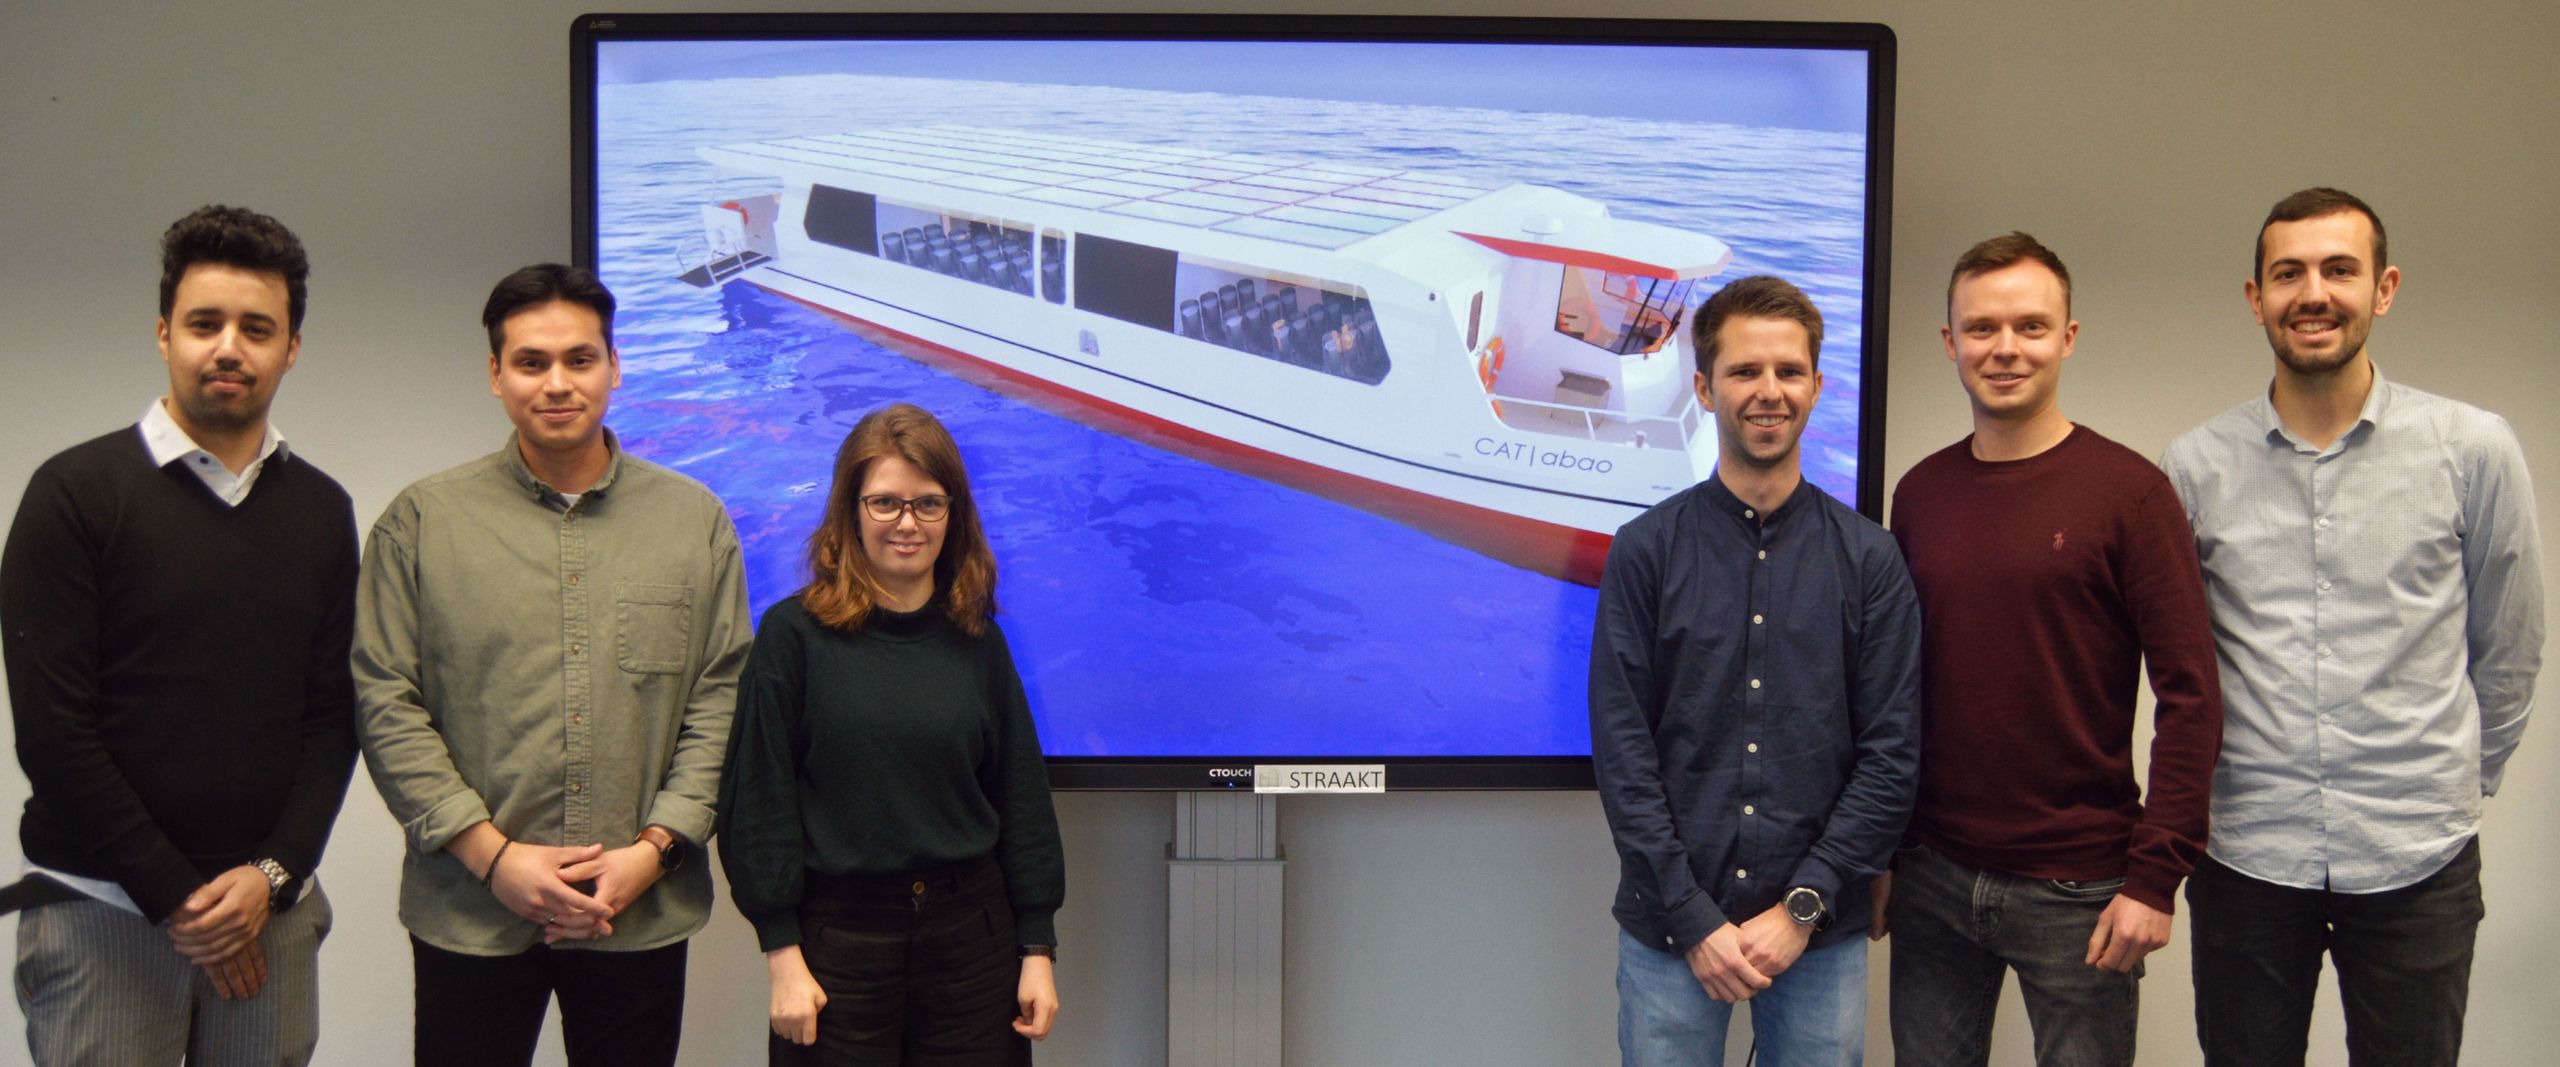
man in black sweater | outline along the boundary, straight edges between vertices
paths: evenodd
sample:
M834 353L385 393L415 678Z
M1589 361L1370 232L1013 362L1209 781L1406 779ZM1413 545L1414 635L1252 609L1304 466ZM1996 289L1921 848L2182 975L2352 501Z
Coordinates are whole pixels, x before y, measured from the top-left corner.
M298 238L271 218L236 208L203 207L164 233L158 338L171 389L130 426L56 454L33 474L0 556L0 630L20 762L33 788L20 826L30 877L0 892L0 906L21 911L17 980L36 1064L307 1064L316 1041L316 948L329 923L329 903L311 879L347 786L355 752L349 659L357 553L350 499L337 483L290 451L266 417L277 387L298 356L308 262Z

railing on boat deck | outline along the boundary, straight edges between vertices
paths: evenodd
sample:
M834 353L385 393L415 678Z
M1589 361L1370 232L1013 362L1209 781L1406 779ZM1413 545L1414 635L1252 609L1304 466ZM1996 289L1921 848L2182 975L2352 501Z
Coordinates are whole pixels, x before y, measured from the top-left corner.
M692 235L681 240L675 252L679 276L707 288L712 288L771 258L739 244L725 241L715 245L705 235Z
M1692 436L1698 432L1704 414L1693 396L1684 400L1678 416L1639 416L1616 410L1533 400L1496 394L1487 396L1501 422L1516 429L1562 436L1577 436L1572 429L1578 423L1582 439L1652 448L1685 450Z

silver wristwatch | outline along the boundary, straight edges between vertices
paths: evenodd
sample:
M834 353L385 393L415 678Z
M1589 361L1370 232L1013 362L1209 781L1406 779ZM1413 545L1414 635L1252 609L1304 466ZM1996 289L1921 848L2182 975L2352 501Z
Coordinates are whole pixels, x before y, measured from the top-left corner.
M260 858L251 865L270 881L270 912L285 910L293 901L292 889L295 877L273 858Z

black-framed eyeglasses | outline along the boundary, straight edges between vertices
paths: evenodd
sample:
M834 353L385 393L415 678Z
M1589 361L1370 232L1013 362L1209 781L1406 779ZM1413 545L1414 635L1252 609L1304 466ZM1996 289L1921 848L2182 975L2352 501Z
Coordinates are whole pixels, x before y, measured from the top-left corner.
M898 521L903 513L911 511L919 522L928 523L939 522L948 517L952 498L945 495L929 495L908 499L885 494L860 497L865 513L876 522L891 523Z

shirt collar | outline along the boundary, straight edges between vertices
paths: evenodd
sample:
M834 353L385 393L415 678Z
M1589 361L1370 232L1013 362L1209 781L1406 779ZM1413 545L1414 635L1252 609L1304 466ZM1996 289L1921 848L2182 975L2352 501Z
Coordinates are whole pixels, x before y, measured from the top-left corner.
M154 466L163 467L201 452L211 454L192 439L168 412L162 398L153 398L138 422L138 428ZM249 466L257 466L276 454L290 457L290 448L274 423L270 420L265 427L258 452Z
M502 449L505 468L518 485L538 501L566 497L560 491L540 480L523 461L519 435L511 430ZM610 428L603 428L602 432L609 456L606 468L596 481L580 494L580 499L603 498L618 476L624 455L616 436Z
M2340 437L2341 441L2363 429L2376 426L2387 410L2391 391L2378 363L2372 363L2373 377L2357 418L2357 424ZM2265 438L2269 443L2292 445L2297 443L2272 404L2272 383L2268 391L2257 398L2257 418Z
M1752 526L1775 525L1799 509L1810 493L1820 492L1809 479L1800 478L1798 485L1779 506L1762 512L1740 499L1723 483L1720 477L1711 473L1704 483L1707 499L1714 510L1735 520Z

